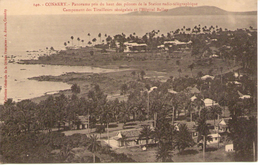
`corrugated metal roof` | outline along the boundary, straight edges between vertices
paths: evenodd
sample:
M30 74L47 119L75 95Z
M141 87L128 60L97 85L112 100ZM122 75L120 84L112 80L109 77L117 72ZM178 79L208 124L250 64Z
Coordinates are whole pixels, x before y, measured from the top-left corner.
M127 137L127 138L132 137L139 137L140 133L141 130L139 129L134 130L122 131L121 130L121 134Z
M188 129L188 130L192 132L192 131L196 130L196 123L194 122L190 122L180 121L175 122L179 124L176 125L182 124L186 124L186 125Z
M187 87L186 89L190 91L190 93L194 94L195 93L200 93L199 89L198 89L195 87Z
M127 42L125 43L124 44L124 45L129 46L148 46L145 44L131 43Z

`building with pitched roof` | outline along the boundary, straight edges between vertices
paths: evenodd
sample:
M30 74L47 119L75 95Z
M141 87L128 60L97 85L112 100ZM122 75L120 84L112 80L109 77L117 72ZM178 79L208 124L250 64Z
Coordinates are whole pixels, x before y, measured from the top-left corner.
M176 121L175 123L175 127L178 132L179 130L179 125L182 124L186 124L187 127L191 135L194 140L195 141L196 141L198 137L198 133L196 129L197 129L197 126L195 122L190 122L180 121Z
M141 132L142 129L133 129L131 130L122 130L118 132L116 136L112 137L112 140L114 144L114 147L133 146L144 145L146 144L146 140L144 138L140 138L139 136ZM148 144L154 142L154 140L152 138L148 140Z

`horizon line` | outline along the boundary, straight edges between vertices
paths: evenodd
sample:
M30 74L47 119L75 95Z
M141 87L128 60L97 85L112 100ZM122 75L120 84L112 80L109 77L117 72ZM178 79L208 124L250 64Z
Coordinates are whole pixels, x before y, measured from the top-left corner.
M23 14L7 14L10 16L22 16L43 15L126 15L130 13L135 13L139 11L123 12L117 12L111 11L113 12L99 13L95 12L83 13L75 13L71 12L65 13L67 12L61 13L47 13L41 14L41 13ZM203 5L201 6L180 6L172 8L167 9L169 10L179 8L190 8L207 7L214 7L222 10L226 12L233 13L239 13L254 12L258 13L258 10L239 11L228 11L216 6ZM164 11L158 11L160 12L154 11L149 13L160 13ZM222 15L220 14L211 14L214 15ZM3 16L3 13L1 13L0 16ZM147 11L140 11L145 13ZM176 15L178 16L182 16L182 15ZM223 15L225 15L224 13ZM258 15L257 13L256 15ZM8 9L7 10L8 12Z

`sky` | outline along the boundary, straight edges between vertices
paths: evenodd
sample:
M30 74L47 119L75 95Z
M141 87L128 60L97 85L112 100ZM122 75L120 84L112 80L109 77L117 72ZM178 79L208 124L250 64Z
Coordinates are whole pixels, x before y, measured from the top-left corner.
M189 3L198 4L194 6L215 6L228 11L257 11L257 0L94 0L38 0L0 0L0 7L1 11L0 15L4 15L3 14L4 9L7 9L7 15L30 15L41 14L39 15L46 14L70 14L71 12L65 11L64 12L64 8L69 9L81 9L92 8L92 11L88 12L73 12L77 14L103 14L105 13L112 14L112 12L93 12L93 7L84 7L80 6L80 7L71 6L73 2L74 3L96 3L100 4L102 2L116 3L118 2L123 4L127 2L132 3L144 2L159 3L168 3L166 2L173 3ZM56 3L61 2L65 2L70 5L70 6L47 6L51 1ZM160 6L149 6L146 8L152 8L156 7L168 9L178 7L173 5L167 6ZM126 7L117 7L120 8L135 8L128 6ZM41 6L36 7L35 4L40 4ZM105 8L100 6L96 6L96 8ZM108 8L117 8L115 7L105 7ZM118 14L122 14L122 12L117 12Z

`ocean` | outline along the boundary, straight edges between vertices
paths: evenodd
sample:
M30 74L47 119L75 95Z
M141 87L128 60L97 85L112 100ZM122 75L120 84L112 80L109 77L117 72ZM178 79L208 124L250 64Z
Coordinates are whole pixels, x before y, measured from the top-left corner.
M18 16L7 16L8 52L9 55L25 55L29 53L25 51L42 50L46 50L46 47L53 47L58 50L64 49L64 42L71 41L71 36L74 36L74 45L78 45L77 37L84 41L85 46L90 39L97 38L97 42L99 42L98 33L102 34L102 40L105 39L104 35L106 34L112 36L123 33L127 35L134 33L138 36L143 36L144 34L153 30L160 30L160 34L165 34L170 31L174 31L178 28L182 28L183 26L192 28L196 25L206 26L217 25L223 29L227 28L231 30L234 30L238 28L249 28L249 26L257 27L257 15L237 15L227 16L223 15L213 16L141 16L119 15L40 15ZM1 40L1 45L0 49L3 53L3 40ZM2 32L3 26L0 28ZM87 34L90 33L90 38Z
M52 47L57 50L65 49L64 42L71 41L71 36L74 36L74 45L78 45L77 37L85 41L78 44L80 45L86 45L88 41L97 38L97 44L99 41L98 34L102 33L101 40L105 39L104 35L106 34L112 36L123 33L127 35L134 33L138 36L143 36L144 34L153 30L160 30L160 34L165 34L170 31L174 31L178 28L182 28L183 26L192 28L196 25L207 26L216 25L225 29L234 30L238 28L249 28L249 26L257 27L257 16L253 15L246 15L240 16L236 15L228 16L156 16L141 16L119 15L41 15L19 16L7 16L7 35L8 49L7 47L8 56L14 55L21 59L30 58L30 51L35 51L37 53L46 53L46 47ZM56 66L28 65L13 64L9 63L8 66L8 98L12 98L16 101L40 96L50 92L55 92L62 90L69 89L70 85L60 82L40 82L33 80L28 80L29 77L44 75L59 75L68 72L91 72L96 73L112 71L114 70L109 70L97 68L73 66ZM4 87L4 41L3 38L0 42L0 67L0 74L0 86ZM0 92L0 103L3 103L4 95L4 88ZM1 25L0 29L3 35L3 25ZM90 33L90 38L87 34Z
M61 82L42 81L30 80L27 78L35 77L41 75L49 75L56 76L68 73L69 72L84 73L82 72L95 73L100 73L120 71L119 69L106 69L87 66L71 66L49 65L25 65L13 63L8 63L7 93L7 97L12 98L15 102L20 101L24 99L28 99L41 96L46 94L55 93L59 92L61 90L70 89L71 85ZM2 86L2 90L0 92L0 104L4 103L4 74L0 74L0 86ZM0 65L4 67L3 63L4 59L0 58ZM4 68L1 66L0 71L2 73L4 73Z

